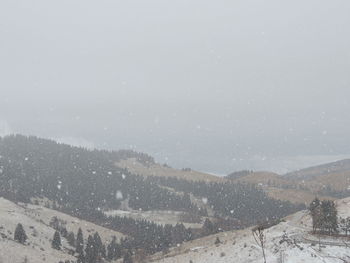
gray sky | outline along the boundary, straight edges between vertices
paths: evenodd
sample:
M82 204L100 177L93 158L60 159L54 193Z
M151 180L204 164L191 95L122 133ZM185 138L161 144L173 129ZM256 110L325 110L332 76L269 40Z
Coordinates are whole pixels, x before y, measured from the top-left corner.
M58 139L69 143L110 149L131 148L150 153L160 161L178 167L188 166L221 174L244 168L272 170L281 172L300 167L350 156L350 104L350 2L346 0L273 1L143 0L128 1L50 0L23 1L0 0L0 135L16 132Z

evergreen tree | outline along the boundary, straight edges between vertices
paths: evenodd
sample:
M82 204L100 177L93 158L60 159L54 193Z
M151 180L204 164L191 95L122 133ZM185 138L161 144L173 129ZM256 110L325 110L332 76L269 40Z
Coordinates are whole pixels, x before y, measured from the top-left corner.
M215 241L215 245L217 245L221 244L221 242L218 236Z
M111 242L107 247L107 259L109 260L113 260L117 259L121 257L121 249L119 245L118 245L116 241L116 237L114 236Z
M99 260L104 257L105 257L106 251L105 253L105 248L102 243L102 241L97 231L94 235L93 240L94 238L94 248L96 255L96 259Z
M18 223L15 230L14 237L15 240L22 244L24 244L27 239L27 236L23 227L22 224Z
M334 201L328 200L319 201L317 198L313 200L309 207L310 212L311 214L313 226L313 230L315 233L317 229L321 230L322 232L326 232L330 235L337 232L338 227L337 210Z
M84 253L84 245L83 234L81 228L79 228L78 231L76 241L76 251L79 255L83 255Z
M314 234L318 228L319 230L321 227L322 217L321 204L320 200L316 197L310 204L309 209L312 219L313 230Z
M320 206L320 201L317 197L310 203L309 208L310 212L312 213L316 208Z
M106 253L106 246L103 244L100 251L101 255L101 259L102 258L106 259L107 256L106 255L107 251Z
M74 247L76 246L75 241L75 237L73 232L69 232L66 239L67 239L69 246L70 244L73 248Z
M60 250L61 248L61 240L60 235L58 231L55 231L52 242L52 248L57 249L55 250Z
M322 229L323 231L327 231L329 235L333 233L337 232L338 225L337 218L337 210L334 201L328 200L326 200L321 202L322 218Z
M207 218L204 223L202 229L203 234L206 235L210 235L216 233L215 228L212 222Z
M78 255L77 263L85 263L85 257L83 253Z
M130 250L128 251L127 252L124 256L123 259L123 263L133 263L132 256L132 254Z
M97 255L98 253L96 249L94 238L90 235L89 235L87 243L85 250L85 262L88 263L96 263L97 261Z
M345 220L345 233L347 237L350 230L350 217L347 217Z

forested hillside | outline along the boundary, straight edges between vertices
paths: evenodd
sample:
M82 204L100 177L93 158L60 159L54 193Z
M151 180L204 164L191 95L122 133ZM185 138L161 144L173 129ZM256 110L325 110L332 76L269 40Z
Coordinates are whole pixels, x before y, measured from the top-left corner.
M100 224L129 235L133 238L124 242L130 248L145 248L147 252L152 253L186 240L218 231L218 228L195 233L182 225L161 227L151 222L128 219L117 217L108 217L102 213L107 210L119 209L122 203L127 203L128 207L135 210L162 210L185 211L192 214L206 215L200 207L191 200L190 195L203 199L215 212L216 218L230 218L240 222L231 228L238 228L261 221L270 220L275 220L298 210L299 206L269 198L263 191L249 184L220 183L192 182L176 178L146 177L131 174L126 170L119 168L114 165L116 161L125 158L135 158L144 163L154 163L153 158L141 153L126 151L112 152L96 150L89 150L57 143L50 140L15 135L0 139L0 195L13 201L33 202L33 198L49 200L47 205L54 209Z

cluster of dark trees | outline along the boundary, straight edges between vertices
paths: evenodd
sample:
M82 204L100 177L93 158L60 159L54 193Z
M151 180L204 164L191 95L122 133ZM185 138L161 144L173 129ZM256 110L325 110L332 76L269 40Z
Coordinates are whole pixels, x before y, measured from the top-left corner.
M75 251L78 256L78 263L95 263L99 262L103 259L110 260L108 261L115 260L123 256L128 257L129 252L124 253L125 249L130 247L127 239L122 239L120 243L118 243L116 237L113 237L112 241L106 246L102 241L98 232L93 235L89 235L85 248L84 247L84 239L82 231L80 227L77 233L76 238L73 232L68 232L66 228L66 221L65 221L54 216L51 220L49 225L56 230L52 243L52 247L56 249L60 249L61 245L60 234L67 239L68 242L71 246L76 248Z
M235 218L241 221L242 227L255 224L258 222L269 221L274 221L287 215L305 208L305 205L296 205L289 202L277 200L269 197L263 190L251 184L237 183L221 183L213 182L209 183L205 182L192 182L172 177L154 177L147 179L162 185L169 187L181 192L190 193L200 198L206 197L205 198L210 206L216 213L216 217L228 217Z
M251 170L242 170L240 171L236 171L231 173L226 176L226 178L231 179L236 179L244 177L254 172Z
M215 211L218 217L227 217L241 222L240 227L254 224L259 221L272 220L285 216L298 210L303 207L269 198L261 189L249 184L219 183L194 182L168 177L144 177L131 174L127 170L116 167L114 162L126 158L135 158L146 165L153 165L154 159L146 155L130 151L111 152L74 147L39 138L15 135L0 138L0 195L13 201L32 202L31 198L46 197L54 203L53 208L69 214L124 233L131 237L126 243L131 248L142 248L148 253L156 252L181 242L195 238L203 234L187 229L182 225L174 226L159 226L150 222L118 217L106 217L102 211L120 208L122 202L128 201L130 208L140 210L167 210L186 211L193 214L206 215L206 212L191 201L190 194L208 200L207 204ZM72 238L73 234L57 231L68 240Z
M140 249L144 250L147 254L151 254L159 251L163 251L171 247L176 245L193 239L199 236L195 236L195 232L192 230L187 228L182 224L179 223L174 226L168 224L164 225L160 225L144 220L135 220L131 218L121 217L111 217L106 220L109 221L108 227L119 231L123 233L128 233L132 238L123 241L126 248L131 249Z
M318 232L331 235L332 234L334 234L338 232L338 221L336 205L335 205L334 201L329 200L325 200L321 201L317 198L315 198L311 203L309 207L312 219L313 231L314 233Z
M202 229L195 231L186 228L183 224L169 225L162 226L145 220L136 220L124 217L110 217L105 221L106 226L119 231L127 232L130 236L126 238L122 238L119 243L115 237L111 241L108 245L103 244L98 232L89 236L85 245L83 234L81 229L79 228L76 238L73 232L68 232L63 221L54 216L49 224L56 230L51 243L53 249L61 250L61 236L65 238L71 246L75 248L75 254L77 257L77 263L97 263L102 261L102 259L110 261L123 258L123 262L132 262L132 251L141 251L148 255L160 251L165 251L169 248L190 240L204 236L214 234L218 232L218 227L208 219L205 220ZM22 225L18 224L15 231L15 240L24 244L27 239L27 236Z
M26 244L25 243L28 238L22 224L20 223L18 223L15 230L14 235L14 240L22 244ZM59 250L61 249L61 239L60 235L58 231L55 231L52 241L52 248Z
M128 217L112 216L107 216L101 211L93 210L95 211L89 211L83 210L80 214L81 218L102 226L111 229L129 236L129 238L122 240L121 243L123 249L132 250L142 249L146 254L150 254L161 251L178 244L187 241L209 234L215 233L218 231L219 227L215 225L211 228L215 229L210 233L204 228L196 231L187 228L182 224L178 224L174 226L168 225L163 226L146 220L137 220ZM65 222L55 217L51 219L50 225L60 233L73 247L77 242L74 238L74 233L68 232L65 226ZM69 214L71 211L62 207L58 209L65 213Z
M94 235L89 235L85 247L84 244L84 239L82 230L79 228L78 232L75 240L73 231L73 238L69 239L69 235L66 236L68 242L71 246L75 248L74 254L77 256L77 263L96 263L103 262L102 259L110 261L118 259L124 257L123 262L132 262L130 246L128 239L123 239L118 243L115 236L108 245L103 244L98 232L95 232ZM60 223L56 223L60 221L56 216L50 223L51 226L55 226L60 230L55 230L51 244L52 248L59 250L61 250L62 246L61 241L61 233L67 233L67 231ZM28 238L24 229L21 223L18 223L14 235L14 240L24 245Z
M55 203L59 207L68 204L71 210L76 210L78 216L80 210L89 209L118 209L122 201L128 198L130 207L134 209L151 210L151 209L193 211L199 210L187 198L176 194L148 181L144 177L131 174L127 171L114 166L116 161L123 157L134 157L148 163L152 163L152 158L147 158L147 155L125 151L118 152L98 151L91 151L81 148L60 144L53 141L18 135L0 138L0 166L1 170L0 179L0 195L14 201L29 202L32 197L46 197Z
M64 206L66 210L69 209L78 216L81 210L111 209L118 209L122 201L128 198L130 207L139 210L167 210L188 211L192 213L200 213L200 209L192 203L188 195L179 195L160 186L167 186L179 191L207 198L209 203L220 216L231 216L249 224L266 219L282 217L301 208L287 202L278 201L270 198L261 190L252 185L220 183L193 182L167 177L146 178L131 174L127 171L116 167L115 161L125 157L135 157L147 163L154 163L153 159L146 155L128 151L112 152L95 150L91 151L81 148L60 144L53 141L31 137L17 135L0 138L0 165L2 173L0 175L0 195L15 201L30 202L30 197L47 197L60 207ZM118 196L118 192L123 194Z
M338 224L340 230L344 233L346 237L349 235L350 231L350 217L346 217L348 218L341 218Z
M97 263L102 262L102 258L109 261L115 260L121 258L124 254L124 258L129 256L129 252L124 252L123 243L117 243L115 236L112 240L107 246L103 244L98 232L94 233L94 235L89 235L84 249L84 240L82 231L79 229L77 234L76 245L75 244L76 249L76 253L78 258L77 263Z

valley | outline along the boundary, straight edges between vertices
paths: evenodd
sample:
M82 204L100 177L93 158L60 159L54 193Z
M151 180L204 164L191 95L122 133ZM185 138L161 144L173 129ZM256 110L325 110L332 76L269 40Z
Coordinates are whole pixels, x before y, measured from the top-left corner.
M51 263L68 262L90 263L101 262L128 262L128 258L136 262L225 262L237 259L241 262L253 263L261 261L260 250L252 238L252 228L262 223L270 225L266 230L266 255L269 262L302 262L306 257L311 262L319 262L327 257L347 257L347 240L333 240L327 236L322 236L321 251L316 250L317 236L310 234L310 216L307 208L316 195L321 200L336 200L340 215L347 218L350 199L340 199L348 195L347 186L348 175L347 166L337 167L347 161L322 165L321 174L317 176L318 167L307 169L304 177L302 169L296 177L266 172L243 171L224 177L220 177L195 171L189 168L177 169L158 164L147 154L124 150L118 151L89 150L35 137L16 135L0 138L0 194L1 198L0 207L0 251L11 251L0 259L5 262L47 262ZM17 224L22 224L28 238L24 243L18 243L13 236ZM72 238L80 228L84 237L83 248L78 249ZM57 250L52 245L54 234L61 237L61 247ZM98 245L99 250L90 250ZM328 166L333 168L326 172Z

